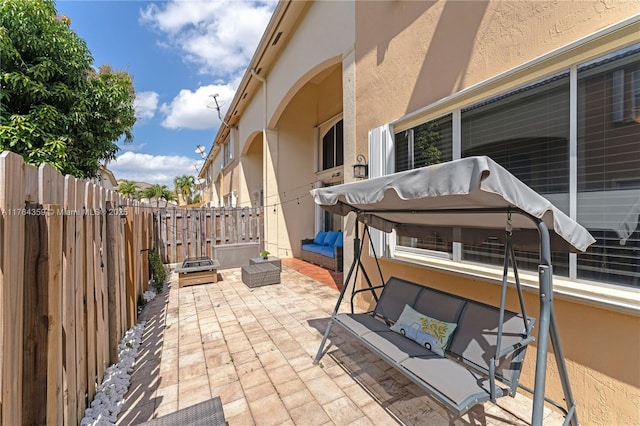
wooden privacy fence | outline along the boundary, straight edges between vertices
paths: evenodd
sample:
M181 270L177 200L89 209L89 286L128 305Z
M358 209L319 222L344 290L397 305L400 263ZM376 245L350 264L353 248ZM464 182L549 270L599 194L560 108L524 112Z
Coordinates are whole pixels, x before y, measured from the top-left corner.
M215 257L213 253L214 246L245 243L263 243L263 208L172 208L159 208L156 230L163 263L181 263L186 257Z
M150 209L90 182L62 175L46 164L38 168L25 164L21 156L4 151L0 156L0 424L5 425L37 424L60 425L78 425L83 416L87 403L93 400L97 383L101 383L106 366L117 362L118 344L126 331L136 323L138 297L148 288L148 250L152 246L153 217Z

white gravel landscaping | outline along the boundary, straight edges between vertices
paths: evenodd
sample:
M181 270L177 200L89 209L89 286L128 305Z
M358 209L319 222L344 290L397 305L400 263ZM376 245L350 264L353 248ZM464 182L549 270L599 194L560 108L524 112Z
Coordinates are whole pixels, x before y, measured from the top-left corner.
M118 362L106 368L102 383L97 387L94 399L85 411L85 416L79 425L83 426L110 426L115 425L118 415L123 405L124 397L128 390L130 383L130 376L134 369L135 363L145 326L146 321L141 321L126 332L118 347ZM147 304L156 297L155 291L149 290L141 295Z

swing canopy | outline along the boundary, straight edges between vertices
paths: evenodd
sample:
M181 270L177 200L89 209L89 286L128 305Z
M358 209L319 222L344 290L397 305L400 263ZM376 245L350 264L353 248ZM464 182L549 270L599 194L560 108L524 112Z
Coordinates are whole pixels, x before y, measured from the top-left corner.
M550 231L550 243L552 251L573 252L584 252L595 240L588 231L489 157L475 156L351 183L311 190L315 203L331 213L344 216L351 212L358 213L358 220L373 228L388 232L394 231L401 236L424 238L436 234L446 242L453 241L479 245L490 237L494 237L504 242L506 219L510 217L513 230L513 246L519 250L538 251L540 238L537 223L540 219Z

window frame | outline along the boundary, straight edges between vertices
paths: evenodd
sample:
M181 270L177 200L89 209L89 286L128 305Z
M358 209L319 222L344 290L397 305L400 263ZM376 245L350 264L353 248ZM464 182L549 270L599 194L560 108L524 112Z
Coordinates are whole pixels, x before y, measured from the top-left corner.
M222 150L223 156L222 154L223 162L223 168L227 166L233 162L233 144L231 138L227 138L223 145Z
M317 154L318 158L317 167L317 171L320 173L344 166L344 123L343 126L342 141L343 147L341 151L343 156L341 164L336 164L338 151L336 148L336 134L335 130L338 124L343 121L343 114L341 113L336 116L326 121L317 127ZM333 151L333 166L324 169L324 137L332 130L334 130Z

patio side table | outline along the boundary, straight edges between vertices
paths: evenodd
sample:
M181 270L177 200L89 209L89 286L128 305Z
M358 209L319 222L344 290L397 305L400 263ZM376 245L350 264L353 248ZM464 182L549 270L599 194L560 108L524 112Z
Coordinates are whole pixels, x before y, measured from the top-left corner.
M243 283L252 288L267 285L280 283L280 270L274 264L266 263L242 266L241 270Z
M282 269L281 266L281 261L282 260L277 257L273 256L268 256L267 260L261 257L254 258L250 258L250 265L269 263L275 266L280 270Z

